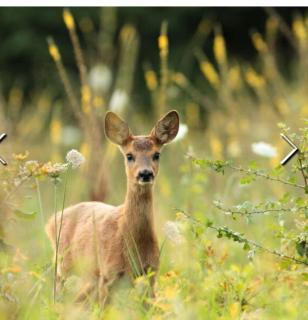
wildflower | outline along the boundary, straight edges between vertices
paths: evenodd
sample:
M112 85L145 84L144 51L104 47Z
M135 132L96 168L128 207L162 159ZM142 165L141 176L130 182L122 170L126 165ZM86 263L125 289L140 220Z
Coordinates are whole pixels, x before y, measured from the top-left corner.
M13 156L14 160L21 161L22 161L28 158L29 154L28 150L27 152L26 150L25 153L14 154L13 152Z
M188 126L185 124L180 124L178 133L175 139L174 140L174 141L178 141L184 139L188 132Z
M268 48L266 43L262 37L260 33L256 32L254 32L252 36L252 40L255 47L259 52L264 53L268 51Z
M104 92L102 93L106 93L109 89L112 83L112 74L110 68L103 64L98 64L91 69L89 73L89 81L91 88L93 88L94 92L99 93Z
M59 61L61 58L58 48L53 41L50 41L48 45L49 53L50 54L54 61Z
M157 87L157 78L155 72L153 70L149 70L145 72L145 78L147 86L151 91L155 90Z
M52 178L57 178L61 175L60 174L66 171L68 166L67 164L63 164L59 163L51 164L50 162L45 164L40 168L40 170L43 174L47 175Z
M257 143L253 143L251 147L253 152L258 155L265 157L271 158L277 156L277 150L271 145L267 143L263 142L259 142Z
M226 48L224 39L222 35L221 34L217 34L214 39L214 53L216 60L219 64L225 64L226 62Z
M202 61L200 65L200 68L204 75L213 86L217 88L218 87L220 82L219 77L213 65L210 63L206 61Z
M30 160L26 162L23 169L27 174L28 175L33 176L31 175L36 175L38 172L38 170L40 166L38 162L39 161L34 160Z
M66 156L66 160L67 160L69 164L71 164L73 169L75 169L79 167L84 163L85 159L83 155L81 153L74 149L73 149L69 151Z
M255 256L255 252L256 254L255 250L249 250L247 254L247 257L251 262Z
M61 121L57 120L59 119L55 119L51 122L50 127L50 135L51 139L54 144L59 144L61 140L61 127L62 129Z
M82 107L84 112L87 113L90 111L91 92L90 87L88 85L85 85L81 87L81 93Z
M67 28L70 30L74 29L75 28L75 24L74 19L72 15L69 10L65 9L64 8L63 14L63 18Z
M171 241L176 245L183 243L183 238L181 234L177 223L176 222L168 221L167 221L164 226L164 232L167 238Z
M259 75L253 68L249 68L246 73L246 80L251 87L256 88L260 88L265 86L266 82L262 75Z
M110 103L110 109L115 112L121 112L126 106L129 100L129 98L125 90L121 89L116 89L112 95Z

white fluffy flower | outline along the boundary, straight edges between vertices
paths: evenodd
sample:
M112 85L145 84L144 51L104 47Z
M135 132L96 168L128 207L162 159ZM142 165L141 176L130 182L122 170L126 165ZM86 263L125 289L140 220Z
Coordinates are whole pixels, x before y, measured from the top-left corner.
M91 69L89 75L89 79L90 85L94 91L100 93L104 93L108 91L112 83L112 74L110 70L106 65L102 64L98 64Z
M182 243L183 241L183 237L180 232L179 227L177 223L172 221L167 221L164 226L163 230L167 238L175 244L177 245Z
M71 167L75 169L81 166L84 163L85 159L83 155L81 153L74 149L73 149L69 151L66 156L66 160L73 166Z
M272 158L276 156L277 154L277 150L271 145L267 143L263 142L259 142L257 143L253 143L251 146L253 152L258 155L265 157Z
M129 98L125 90L120 89L116 89L112 95L110 102L110 110L121 113L126 106L128 104Z
M179 126L179 130L177 135L174 140L174 141L178 141L184 139L188 132L188 126L185 124L180 124Z

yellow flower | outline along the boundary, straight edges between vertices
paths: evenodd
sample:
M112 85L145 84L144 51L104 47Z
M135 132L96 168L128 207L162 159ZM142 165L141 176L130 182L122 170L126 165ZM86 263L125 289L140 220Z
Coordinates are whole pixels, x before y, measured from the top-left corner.
M63 18L67 28L70 30L74 29L75 28L75 24L74 19L72 15L68 9L64 9L63 14Z
M178 72L172 75L174 76L172 77L174 82L178 85L182 87L184 87L188 85L188 82L185 76L181 73Z
M268 47L266 43L262 37L260 33L256 32L254 32L252 36L252 40L255 47L258 51L262 53L266 53L268 51Z
M234 66L232 67L231 67L228 73L228 85L229 85L231 89L235 89L239 88L241 83L240 70L238 66Z
M213 156L217 159L221 159L222 157L222 155L223 147L221 142L220 139L213 135L211 135L210 139L209 139L211 151Z
M26 150L25 153L14 154L13 152L13 156L14 160L21 161L22 161L28 158L29 154L28 150L27 152Z
M60 54L56 45L52 42L50 42L48 46L49 50L49 52L51 56L54 60L55 61L59 61L61 58Z
M292 26L293 30L293 31L295 35L298 40L302 45L306 43L306 37L307 39L306 30L303 20L299 17L297 17L294 21Z
M82 108L85 113L89 113L90 109L91 93L90 87L87 85L81 87L81 92Z
M99 96L95 96L93 100L93 106L97 108L100 107L104 106L104 101L103 97Z
M201 70L210 83L212 85L216 88L218 87L220 82L219 77L213 65L207 61L203 61L200 65Z
M219 64L225 64L226 62L226 48L224 39L222 35L221 34L217 34L214 39L214 53L216 60Z
M50 127L50 133L51 141L55 144L59 144L61 140L61 130L62 126L60 121L57 119L55 119L51 122Z
M89 159L90 152L90 148L88 143L86 142L82 143L82 144L80 148L80 153L87 159Z
M158 44L160 51L161 58L162 57L166 57L168 54L168 48L169 44L167 35L163 34L159 36L158 40Z
M161 50L168 50L168 45L169 45L168 41L168 37L165 35L160 35L158 41L160 51Z
M235 302L231 304L229 308L229 312L230 312L231 319L233 319L237 318L240 312L240 306L239 302Z
M257 89L265 86L266 81L265 80L262 76L257 73L256 72L253 68L249 68L246 73L246 80L250 86Z
M152 91L156 89L157 87L157 78L155 72L152 70L148 70L147 72L146 70L145 77L146 83L148 88Z

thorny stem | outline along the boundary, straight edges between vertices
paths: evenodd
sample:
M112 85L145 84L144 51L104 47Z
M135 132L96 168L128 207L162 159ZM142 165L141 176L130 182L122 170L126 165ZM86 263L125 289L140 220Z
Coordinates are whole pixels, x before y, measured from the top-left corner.
M264 214L268 212L288 212L292 211L292 208L284 208L270 209L266 209L246 212L244 211L237 211L230 209L221 207L220 205L215 204L215 207L220 210L224 212L229 212L232 214L237 214L245 216L246 215L250 216L253 215ZM304 210L308 208L307 206L305 206L296 208L298 211Z
M303 261L291 256L289 256L277 250L264 247L260 244L252 240L247 239L242 236L238 235L237 235L239 239L243 242L247 243L254 247L271 254L279 257L283 259L286 259L292 261L297 264L303 264L307 266L308 266L308 262ZM180 212L185 215L186 218L194 222L195 223L204 227L204 224L200 221L192 216L192 215L187 213L183 210L182 209L174 208L176 210ZM213 225L209 225L206 227L212 229L218 232L222 229L218 227Z
M228 164L228 167L232 169L237 171L242 172L249 174L253 174L260 177L264 178L268 180L275 181L288 185L303 189L305 189L305 186L290 182L286 180L270 176L270 175L264 173L258 172L260 171L250 169L246 169L241 167L234 166L230 164Z

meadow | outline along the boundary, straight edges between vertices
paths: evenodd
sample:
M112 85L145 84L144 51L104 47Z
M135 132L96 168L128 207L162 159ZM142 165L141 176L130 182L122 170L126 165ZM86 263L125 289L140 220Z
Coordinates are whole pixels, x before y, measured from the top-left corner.
M0 258L0 319L299 319L308 318L308 237L307 230L308 200L308 125L308 18L297 14L289 27L274 11L270 11L263 33L252 31L251 40L258 56L254 61L237 60L228 54L228 44L219 25L205 20L201 22L190 48L199 66L203 81L194 82L180 70L171 70L168 59L172 41L168 36L168 23L163 21L157 40L157 55L161 64L157 70L150 65L144 66L144 78L151 100L146 113L142 112L132 95L139 42L138 31L131 25L124 26L119 34L117 47L112 45L113 28L104 28L102 54L116 58L95 63L87 57L76 31L78 23L68 10L63 10L63 21L71 40L79 78L73 80L61 58L61 47L56 37L48 39L47 47L61 83L67 97L55 100L48 91L35 92L25 104L22 91L18 86L12 87L8 97L0 96L0 130L8 133L8 137L0 146L0 154L9 164L0 168L1 187ZM155 291L155 299L147 296L147 276L139 276L132 285L125 283L113 290L110 302L102 309L94 302L84 307L73 303L73 299L80 289L80 280L75 276L68 277L61 291L54 296L54 264L52 250L44 230L45 223L53 213L79 201L98 200L117 205L123 202L126 190L126 181L123 158L116 146L107 141L103 133L103 119L107 110L112 110L126 119L135 134L148 133L160 116L172 108L179 111L181 124L178 136L162 153L159 175L155 187L155 223L160 242L161 260ZM86 160L79 168L73 169L65 158L70 149L78 149ZM290 146L281 138L280 133L286 134L301 151L284 166L279 163L291 151ZM286 61L277 48L281 36L293 50L292 60ZM212 41L210 53L202 51L202 41Z

